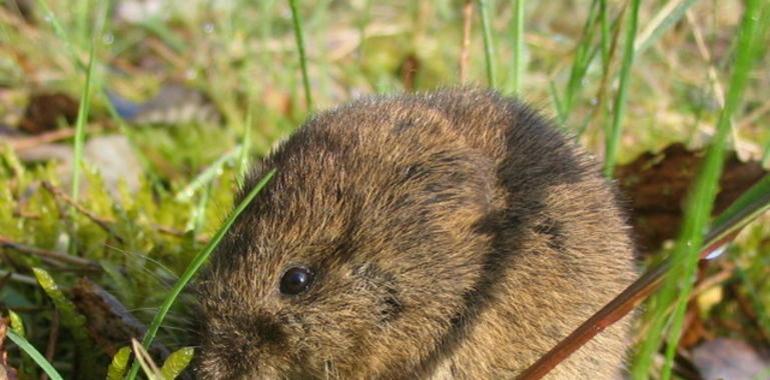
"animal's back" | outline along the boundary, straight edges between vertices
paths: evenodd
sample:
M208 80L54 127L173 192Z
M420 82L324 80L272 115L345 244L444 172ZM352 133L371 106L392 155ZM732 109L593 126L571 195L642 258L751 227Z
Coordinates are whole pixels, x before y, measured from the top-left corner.
M580 147L556 129L552 123L525 105L486 91L465 91L452 90L427 97L427 103L444 111L469 142L493 156L503 205L491 225L505 227L496 230L483 284L474 297L473 320L451 355L456 366L445 364L450 374L464 374L471 378L481 373L510 377L520 373L625 288L636 276L633 249L625 219L609 183L602 177L597 163ZM550 373L550 378L579 379L619 378L623 372L626 351L631 341L627 318L601 334Z
M454 144L458 139L491 160L496 177L493 204L496 210L488 215L483 223L492 235L491 248L484 260L482 278L466 296L468 311L451 332L443 337L442 350L423 363L424 373L436 378L515 377L621 291L636 277L632 246L624 218L609 184L601 175L598 164L580 147L530 107L489 91L454 89L419 96L374 103L372 109L359 111L377 113L388 107L397 108L405 114L419 114L426 118L435 118L435 123L446 123L457 135L450 138ZM598 336L552 372L551 378L578 379L600 379L618 377L622 372L626 350L631 341L628 322L624 320ZM423 141L433 141L434 132L427 127Z
M342 129L351 129L364 149L385 149L401 155L417 154L419 150L456 149L460 147L489 160L489 167L482 165L476 169L493 171L495 186L488 195L494 208L479 226L491 234L490 250L484 259L481 279L465 297L468 310L444 337L439 350L422 363L423 375L452 378L509 377L520 373L621 291L636 277L631 243L624 218L609 184L601 175L596 162L548 120L523 103L483 90L452 89L421 95L359 101L340 110L355 121L358 113L364 121L377 114L386 119L401 119L396 129L422 128L410 136L411 144L400 142L389 143L391 120L384 121L374 128L370 120L360 125L336 123ZM629 341L627 321L622 321L589 343L551 373L552 378L575 379L579 378L602 379L620 375Z

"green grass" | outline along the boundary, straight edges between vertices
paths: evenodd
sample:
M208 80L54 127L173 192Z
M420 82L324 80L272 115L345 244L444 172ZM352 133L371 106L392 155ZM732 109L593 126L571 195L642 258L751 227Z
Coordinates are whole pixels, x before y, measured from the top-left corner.
M667 3L640 34L642 36L635 43L635 54L641 54L656 41L667 31L678 23L683 18L685 14L698 0L687 0L676 2L672 1Z
M45 358L42 354L23 337L12 331L7 331L6 333L8 338L18 346L35 361L51 380L62 380L63 378L49 362Z
M513 33L512 38L514 54L513 55L511 67L512 74L511 83L512 93L517 94L521 93L524 68L524 26L525 22L524 17L525 0L515 0L515 16L513 22Z
M764 2L751 0L747 4L738 36L735 65L733 69L725 104L717 124L717 130L710 143L709 148L686 204L683 224L673 255L671 274L664 284L650 313L653 316L648 338L642 344L633 367L633 377L637 379L647 378L650 370L653 354L657 349L665 329L665 322L670 320L666 353L666 359L662 372L662 379L670 378L673 365L673 359L682 331L685 311L694 282L694 276L698 261L698 252L704 240L703 232L709 221L717 191L717 182L723 169L726 140L730 130L730 121L739 106L754 59L757 45L757 31ZM667 310L672 303L676 305L673 315L669 318Z
M489 10L491 0L478 0L479 9L481 24L483 32L484 50L485 63L488 87L492 88L497 88L496 57L494 42L491 29Z
M238 161L238 179L239 185L241 187L248 171L249 159L252 149L252 142L251 135L253 115L253 109L251 105L254 102L250 102L250 104L244 124L243 129L243 135L241 144L240 155Z
M83 64L79 59L74 44L69 35L63 27L56 14L52 12L46 0L37 0L36 3L44 18L42 19L50 23L56 35L65 45L66 50L71 59L75 62L76 65L82 68L86 68L88 64Z
M640 0L631 0L631 8L627 25L625 43L619 81L619 87L614 104L611 123L605 133L605 152L603 172L605 176L612 177L617 161L617 153L622 131L622 123L627 105L628 89L631 76L631 71L634 60L634 51L637 29Z
M0 273L13 275L0 290L3 306L17 309L29 328L26 338L37 347L45 347L52 332L50 320L57 306L36 283L31 268L44 268L64 290L80 276L87 276L115 295L140 320L153 326L145 341L158 340L173 350L195 344L184 328L193 299L182 290L201 264L228 211L249 164L291 133L307 115L363 94L400 91L406 87L401 69L408 58L417 64L413 89L424 90L458 83L463 2L443 0L432 2L315 1L237 1L222 5L193 0L189 6L164 5L163 14L134 23L118 19L119 9L102 7L95 1L36 0L33 4L36 23L18 22L15 12L0 7L0 86L0 125L16 126L29 95L37 90L61 91L80 101L79 118L70 127L75 135L59 143L77 147L72 167L74 182L68 183L53 164L29 164L0 146L0 237L58 254L45 257L0 247ZM481 83L529 101L554 118L595 156L606 158L603 170L608 174L646 150L657 151L675 141L695 147L716 143L729 115L735 132L722 148L737 145L770 164L770 112L764 112L770 80L763 71L768 65L767 11L759 19L753 68L741 68L742 46L737 43L744 1L730 0L718 3L690 0L553 2L474 0L469 49L467 82ZM770 261L757 252L767 252L767 178L738 203L709 224L718 226L760 218L763 223L750 223L723 259L736 266L737 291L747 297L766 329L770 312L770 283L767 271ZM193 122L161 126L139 125L122 119L105 98L107 89L139 102L171 80L202 91L223 115L217 125ZM81 152L84 140L111 133L127 137L142 165L140 187L108 191ZM660 357L661 344L681 320L653 310L640 324L640 332L657 331L661 337L645 344L646 361ZM85 352L73 338L73 328L62 325L51 365L67 379L73 376L72 358ZM709 321L740 320L736 299L727 297L715 308L697 311ZM696 231L711 203L704 189L698 191L698 224L691 197L686 232ZM70 204L40 187L42 180L74 196L81 211L66 212ZM711 60L706 62L694 41L688 11L703 32ZM66 255L69 242L77 259L100 264L99 272L86 272L72 261L55 259ZM717 71L716 81L729 91L724 111L716 104L710 67ZM748 77L741 101L731 106L735 77L740 69ZM685 297L659 300L660 310L675 310L680 319ZM101 355L93 361L99 376L106 375L110 357ZM11 363L21 365L20 351L8 344ZM704 276L726 268L716 261ZM719 328L714 334L743 334ZM649 262L657 262L667 252L659 252ZM101 226L81 210L105 222Z
M741 228L745 226L734 221L746 221L753 220L760 216L770 208L770 175L767 175L755 185L748 190L716 218L712 223L713 227L734 224ZM713 231L717 239L725 236L734 231L730 229L720 228Z
M291 6L292 19L299 58L302 75L302 79L305 96L307 111L311 112L313 108L313 103L312 99L310 81L307 68L307 59L305 49L303 26L301 16L298 9L297 0L289 0L290 8Z
M73 172L72 189L71 193L74 200L79 199L81 169L83 162L83 147L85 139L85 125L89 113L91 101L91 79L93 75L94 47L96 46L92 40L89 52L89 58L83 91L80 100L80 107L78 113L78 117L76 121L76 129L74 141L74 149Z
M602 51L602 75L604 79L608 78L611 69L609 61L611 55L609 36L610 25L607 7L605 0L593 0L588 9L588 14L583 25L579 41L575 49L566 86L562 95L560 96L555 84L551 81L551 96L555 101L555 108L558 119L561 123L566 123L575 106L576 101L580 95L586 76L598 50L595 46L595 38L598 27L602 30L600 44ZM615 19L615 26L620 24ZM582 130L577 133L582 135ZM618 17L622 17L622 11Z

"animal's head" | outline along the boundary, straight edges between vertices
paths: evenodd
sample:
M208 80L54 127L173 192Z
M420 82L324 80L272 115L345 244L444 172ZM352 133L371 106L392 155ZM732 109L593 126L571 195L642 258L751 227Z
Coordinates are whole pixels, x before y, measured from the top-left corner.
M240 217L214 255L210 266L196 286L200 290L202 338L196 373L202 378L355 378L414 368L434 351L445 334L462 315L468 295L478 282L489 237L483 224L495 200L493 163L472 149L439 112L405 100L363 101L322 114L310 121L261 164L248 183L255 184L268 169L276 168L277 174Z

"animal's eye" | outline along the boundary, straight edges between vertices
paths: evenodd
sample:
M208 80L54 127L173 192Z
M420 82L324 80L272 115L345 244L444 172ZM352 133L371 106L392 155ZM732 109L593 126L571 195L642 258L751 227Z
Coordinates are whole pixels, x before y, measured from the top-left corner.
M280 281L280 285L279 289L281 293L288 295L296 295L305 291L311 283L313 278L313 273L310 269L303 267L292 267L284 273Z

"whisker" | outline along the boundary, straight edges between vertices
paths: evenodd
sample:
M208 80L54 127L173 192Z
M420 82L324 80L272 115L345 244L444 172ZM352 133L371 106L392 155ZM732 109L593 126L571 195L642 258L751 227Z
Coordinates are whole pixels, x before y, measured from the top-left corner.
M107 243L103 244L108 248L114 251L122 254L128 257L142 258L150 262L155 265L175 280L178 280L178 275L169 268L159 261L145 254L129 251ZM155 274L147 268L145 266L143 269L154 278L159 280L162 283ZM170 288L170 285L164 284L165 286Z

